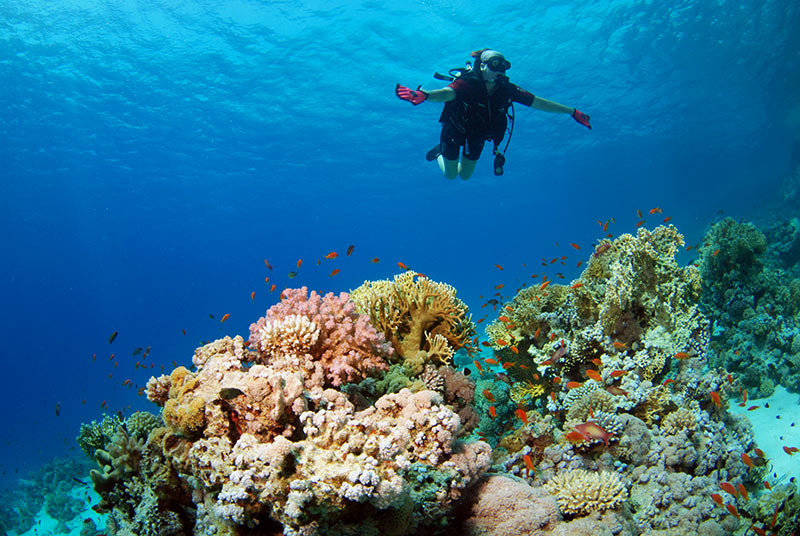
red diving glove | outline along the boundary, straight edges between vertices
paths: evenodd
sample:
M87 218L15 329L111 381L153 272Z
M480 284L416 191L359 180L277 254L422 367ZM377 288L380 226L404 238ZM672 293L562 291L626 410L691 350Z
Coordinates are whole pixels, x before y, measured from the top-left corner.
M415 90L411 90L410 88L396 84L395 94L401 99L409 102L416 106L422 103L428 98L428 94L420 89L421 85Z
M576 109L575 108L571 115L577 122L585 126L589 129L593 129L589 122L590 116Z

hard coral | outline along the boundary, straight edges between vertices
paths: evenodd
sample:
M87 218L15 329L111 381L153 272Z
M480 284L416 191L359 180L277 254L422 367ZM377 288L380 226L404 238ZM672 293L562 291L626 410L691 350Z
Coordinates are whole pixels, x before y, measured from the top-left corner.
M282 300L267 311L266 315L250 326L249 347L257 352L256 360L261 363L302 372L304 377L320 387L337 386L344 383L360 381L372 372L389 368L386 360L393 352L392 348L371 324L368 316L357 313L355 304L345 292L336 297L332 292L322 296L313 291L309 295L306 286L299 289L285 289L282 293Z
M597 511L602 511L615 508L627 499L628 493L618 474L609 472L592 472L581 469L576 469L558 474L545 484L545 488L556 497L560 508L565 514L584 515Z
M433 281L412 271L407 271L394 277L393 281L366 282L352 292L352 298L357 304L359 310L369 315L373 324L382 330L399 355L407 360L414 373L420 373L427 361L436 360L445 365L453 351L468 345L475 332L467 307L456 295L456 290L450 285ZM443 352L442 344L449 348L449 352ZM421 351L426 354L417 355Z

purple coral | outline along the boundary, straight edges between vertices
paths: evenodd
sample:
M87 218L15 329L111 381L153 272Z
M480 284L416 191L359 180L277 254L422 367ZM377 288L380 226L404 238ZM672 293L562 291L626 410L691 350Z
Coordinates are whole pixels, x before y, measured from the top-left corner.
M343 292L336 296L332 292L323 296L314 291L309 294L305 286L299 289L285 289L281 295L281 301L270 308L264 316L250 326L249 347L258 352L258 360L266 364L301 363L300 367L310 373L321 363L326 385L338 386L344 383L359 381L375 370L384 370L388 368L386 359L392 355L394 349L371 324L367 315L357 313L348 293ZM282 321L293 315L306 317L319 331L319 336L302 356L275 355L280 352L269 352L264 348L276 348L274 341L266 341L261 339L275 336L274 323ZM274 329L265 329L269 324Z

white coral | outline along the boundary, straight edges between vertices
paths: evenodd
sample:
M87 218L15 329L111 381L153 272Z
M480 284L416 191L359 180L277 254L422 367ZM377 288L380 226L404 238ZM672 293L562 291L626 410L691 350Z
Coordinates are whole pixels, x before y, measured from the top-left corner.
M566 514L586 515L594 511L601 511L614 508L626 500L628 496L626 488L617 473L607 472L594 472L581 469L575 469L558 474L544 485L548 492L556 497L561 510Z
M269 354L292 355L305 354L316 344L320 333L319 328L305 316L297 315L287 315L285 318L267 321L264 326L258 332L260 350Z

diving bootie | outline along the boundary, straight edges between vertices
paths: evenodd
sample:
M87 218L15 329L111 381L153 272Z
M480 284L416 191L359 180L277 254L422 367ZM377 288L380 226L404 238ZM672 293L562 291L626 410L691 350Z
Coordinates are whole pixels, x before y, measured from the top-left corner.
M441 153L441 144L438 144L435 146L427 152L426 156L426 160L430 162L431 161L436 160Z

